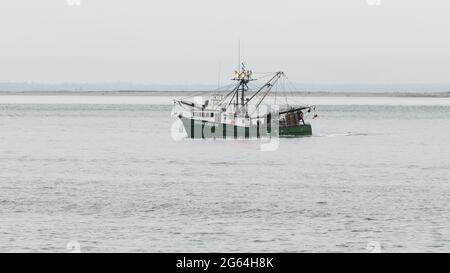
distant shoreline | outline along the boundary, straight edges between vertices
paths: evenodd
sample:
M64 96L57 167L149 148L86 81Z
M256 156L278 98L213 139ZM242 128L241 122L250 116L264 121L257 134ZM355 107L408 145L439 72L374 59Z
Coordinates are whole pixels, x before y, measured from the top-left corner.
M159 96L182 97L206 94L211 92L205 91L144 91L124 90L122 91L0 91L0 96L18 96L16 95L25 96ZM412 97L435 98L450 98L450 92L340 92L318 91L313 92L277 92L277 96L310 97ZM273 96L276 93L272 93Z

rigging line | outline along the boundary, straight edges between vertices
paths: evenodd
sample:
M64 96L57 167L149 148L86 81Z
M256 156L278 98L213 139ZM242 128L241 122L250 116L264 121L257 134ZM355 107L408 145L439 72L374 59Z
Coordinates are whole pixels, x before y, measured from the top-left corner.
M275 82L276 84L276 80L273 84L271 83L277 76L279 79L280 73L281 72L278 72L266 83L251 97L250 98L246 103L247 105L249 101L250 101L260 92L266 87L274 86L273 85ZM270 87L269 91L271 89Z
M276 74L276 71L275 73L267 74L267 75L256 78L253 80L257 81L267 78L273 75L274 74Z
M277 86L274 93L275 94L274 101L274 105L276 105L276 101L278 92L278 84Z
M289 106L288 98L287 94L286 83L286 78L284 75L280 81L282 83L280 83L282 90L283 97L285 102L286 106Z
M202 94L206 95L210 93L210 91L206 91L202 92L203 91L198 91L194 93L192 93L192 94L185 97L183 97L179 100L183 100L198 96L201 94Z
M280 77L282 73L280 72L279 72L275 75L277 76L276 79L274 75L274 82L268 86L268 89L264 95L255 107L255 111L257 110L259 106L271 90L275 84L276 84ZM252 112L252 116L253 114L255 112Z
M188 98L196 96L198 93L207 94L208 94L219 91L223 91L224 90L220 90L223 88L232 86L232 84L227 84L229 85L226 85L222 87L203 91L192 91L194 92L193 95L191 95L184 98Z
M277 96L278 92L274 92L275 96L274 97L274 105L278 104L277 103Z
M286 75L286 79L288 83L289 83L292 88L290 93L292 97L292 100L299 104L303 104L303 103L296 99L298 92L294 92L297 88L287 76ZM293 89L294 91L292 91Z
M226 102L226 100L231 94L236 92L236 88L238 87L235 87L235 88L226 94L226 96L220 100L217 104L219 107L225 100ZM231 102L233 100L234 96L233 97L230 101ZM225 107L228 108L228 107L229 106Z
M287 77L283 77L283 88L286 92L286 82ZM287 97L287 93L285 92L284 94L285 100L286 105L289 107L288 99Z
M221 92L226 91L228 90L221 90L218 88L216 88L216 89L208 91L198 91L194 93L191 95L181 98L180 100L182 100L194 97L201 95L206 95L213 94L217 92ZM229 87L233 85L232 84L229 84L220 88L224 88L224 89Z
M249 88L250 86L255 87L256 86L257 88L257 84L256 84L252 82L248 82L247 86L248 84Z
M298 96L298 92L294 91L297 89L292 82L291 83L288 78L288 81L288 82L292 88L291 90L290 88L290 93L293 101L297 103L298 104L304 104L295 98Z
M278 73L273 71L271 72L253 72L253 74L271 74Z
M269 75L276 73L278 72L262 72L252 71L253 74L256 75L264 76Z
M298 88L288 79L290 78L286 77L287 81L291 86L292 87L291 92L293 92Z
M230 84L226 86L225 85L224 90L218 90L213 93L213 95L224 95L221 93L226 92L230 92L229 87L233 86L231 85L233 84Z
M237 90L240 86L240 84L232 91L233 95L233 96L230 100L227 106L226 107L227 110L228 108L231 104L233 102L234 98L238 92L237 91Z
M212 90L200 91L193 91L190 95L180 98L180 100L182 100L194 97L200 95L206 95L211 94L218 91L229 91L225 89L227 89L235 84L232 83L221 87L218 87ZM268 75L266 75L259 78L254 79L255 81L263 79L268 77L271 76L270 74ZM253 72L254 74L263 73L269 73L273 74L275 72ZM240 70L240 66L239 64L239 68ZM225 90L220 90L223 89Z
M258 85L253 83L249 83L249 86L251 86L251 89L248 91L255 92L257 92L254 90L257 90L261 87Z
M199 93L206 94L213 92L215 91L207 90L205 91L194 91L191 93L192 94L185 97L181 98L182 100L184 99L193 97L198 95Z
M253 79L253 81L258 82L259 82L264 79L271 77L277 73L279 72L271 72L271 73L264 76L258 77Z
M221 87L214 90L212 91L223 91L227 89L228 87L232 85L233 84L225 84L227 85L219 86Z

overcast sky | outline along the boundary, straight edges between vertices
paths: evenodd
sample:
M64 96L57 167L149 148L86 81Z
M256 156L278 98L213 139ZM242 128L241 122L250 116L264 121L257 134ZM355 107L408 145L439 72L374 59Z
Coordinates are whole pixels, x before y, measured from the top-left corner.
M31 81L47 83L74 82L122 82L171 84L216 83L220 69L222 81L230 78L237 65L237 44L241 40L241 54L249 67L256 71L285 71L293 82L332 84L346 83L371 84L422 83L450 83L450 0L272 0L80 0L81 5L68 5L79 0L2 0L0 6L0 82L15 81Z

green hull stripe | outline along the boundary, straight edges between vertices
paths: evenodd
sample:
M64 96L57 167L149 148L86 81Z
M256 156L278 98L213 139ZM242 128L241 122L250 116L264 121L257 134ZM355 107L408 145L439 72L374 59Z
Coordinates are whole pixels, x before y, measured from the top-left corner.
M184 126L189 138L241 138L273 136L277 136L276 131L272 132L272 128L263 126L255 126L247 127L202 121L181 117ZM312 136L312 129L310 124L301 125L288 127L282 127L278 128L279 136Z

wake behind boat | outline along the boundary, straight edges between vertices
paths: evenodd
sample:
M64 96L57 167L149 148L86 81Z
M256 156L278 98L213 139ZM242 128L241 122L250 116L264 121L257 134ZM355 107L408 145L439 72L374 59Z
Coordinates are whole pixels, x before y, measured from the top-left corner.
M179 118L182 122L188 138L255 138L276 136L293 137L313 135L311 124L305 121L305 116L315 110L315 106L309 105L291 105L288 101L287 95L285 95L285 104L276 103L277 93L274 97L276 102L268 103L269 94L273 89L278 90L277 85L281 79L288 80L283 72L267 73L259 79L253 78L253 72L246 69L243 63L241 67L235 74L232 80L236 82L230 90L218 90L211 93L207 93L203 96L197 96L188 101L188 98L174 100L174 110L173 115ZM253 83L265 78L270 78L260 86ZM311 118L318 117L314 113Z

